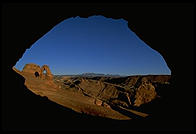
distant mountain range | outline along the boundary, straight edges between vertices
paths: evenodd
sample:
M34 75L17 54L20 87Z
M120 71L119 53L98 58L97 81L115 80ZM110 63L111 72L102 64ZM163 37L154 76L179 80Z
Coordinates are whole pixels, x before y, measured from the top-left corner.
M143 76L171 76L169 75L162 75L164 74L156 75L151 74L141 75L129 75L129 76L114 74L109 74L95 73L82 73L82 74L68 75L53 75L58 77L59 76L64 76L79 77L128 77Z
M98 76L103 77L105 77L103 76L108 77L120 77L122 75L114 74L108 74L94 73L84 73L80 75L83 76L87 76L92 77L90 76L95 77L100 77Z
M54 75L57 76L74 76L87 77L125 77L117 74L108 74L94 73L81 73L83 74L69 75Z

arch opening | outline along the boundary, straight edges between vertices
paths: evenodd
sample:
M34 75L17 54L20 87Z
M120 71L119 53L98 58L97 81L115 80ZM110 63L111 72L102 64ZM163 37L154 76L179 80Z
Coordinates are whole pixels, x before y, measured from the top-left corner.
M39 77L40 75L37 71L34 73L35 77Z
M43 71L44 76L45 74L46 76L46 72L47 73L45 69Z

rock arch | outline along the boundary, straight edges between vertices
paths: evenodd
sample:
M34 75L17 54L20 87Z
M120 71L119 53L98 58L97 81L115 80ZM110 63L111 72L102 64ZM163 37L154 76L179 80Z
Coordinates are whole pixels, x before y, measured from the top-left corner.
M52 79L53 77L53 76L50 70L48 65L43 65L41 68L41 78L46 79ZM42 73L45 71L46 71L46 74Z
M50 70L48 65L43 65L40 69L40 66L33 63L28 63L30 64L26 64L23 69L22 72L24 73L28 73L32 74L32 76L44 79L48 79L49 80L53 79L53 76ZM45 71L46 71L46 74L42 73Z

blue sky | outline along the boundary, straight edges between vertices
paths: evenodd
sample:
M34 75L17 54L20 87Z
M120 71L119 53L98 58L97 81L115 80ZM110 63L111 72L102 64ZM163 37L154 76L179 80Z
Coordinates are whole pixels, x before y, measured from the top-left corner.
M28 63L33 63L37 64L41 66L45 64L49 66L53 74L78 74L90 72L98 73L111 74L128 75L161 74L171 74L170 70L162 56L156 51L151 48L141 40L137 36L137 35L128 28L128 22L123 19L114 19L108 18L101 16L92 16L87 18L73 17L65 20L58 24L42 37L33 44L30 49L27 49L20 60L16 63L15 67L20 70Z

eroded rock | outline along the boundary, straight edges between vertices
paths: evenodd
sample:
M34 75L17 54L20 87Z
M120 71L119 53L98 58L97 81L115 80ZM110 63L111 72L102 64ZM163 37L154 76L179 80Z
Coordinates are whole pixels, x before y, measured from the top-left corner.
M33 63L28 63L30 64L26 64L23 69L22 72L27 73L32 73L30 74L35 75L36 72L40 75L42 71L41 70L40 66Z
M43 65L40 69L40 66L36 64L32 63L28 63L30 64L26 64L24 67L22 71L24 73L28 73L32 75L32 77L36 77L44 79L52 80L53 78L53 76L49 68L49 66L45 65ZM42 72L46 71L46 74L45 74Z
M145 78L143 78L142 81L142 83L137 90L135 96L134 106L141 106L139 105L147 103L149 102L156 98L157 92L156 94L155 87Z
M95 99L94 103L99 106L102 106L103 101L99 100L100 99Z
M105 102L104 103L103 101L102 106L107 108L111 108L110 105Z
M41 68L41 75L40 73L41 78L48 79L50 80L53 79L53 76L48 66L47 65L43 65ZM42 72L46 71L46 74L45 74Z

